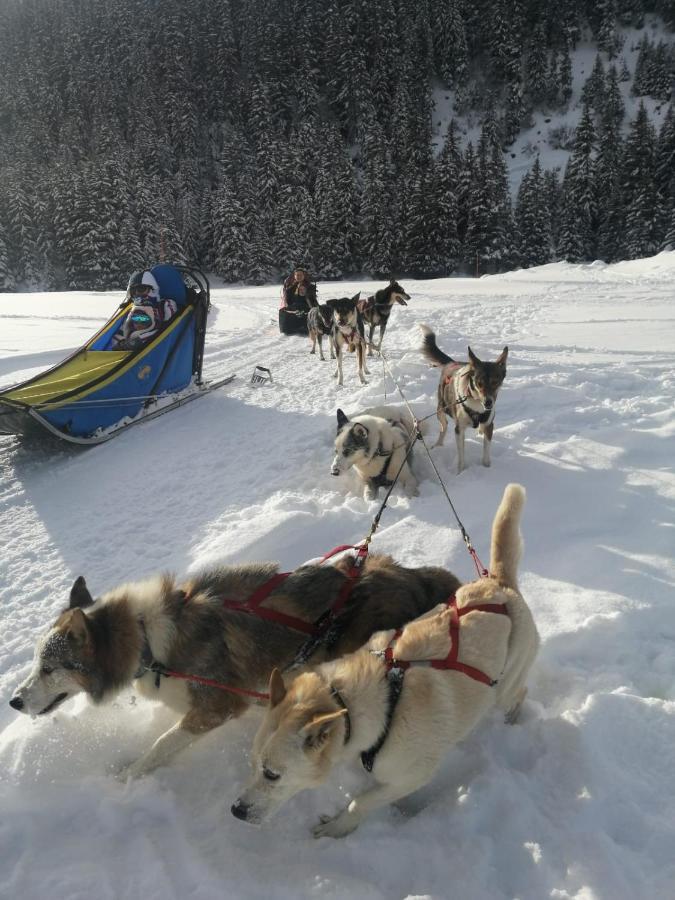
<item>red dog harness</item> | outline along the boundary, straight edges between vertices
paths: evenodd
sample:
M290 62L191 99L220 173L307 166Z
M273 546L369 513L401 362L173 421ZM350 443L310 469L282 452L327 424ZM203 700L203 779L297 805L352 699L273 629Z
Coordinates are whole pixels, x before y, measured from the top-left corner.
M504 615L509 615L504 604L482 604L458 609L455 594L446 603L450 610L451 615L449 628L451 643L451 648L446 658L420 661L416 660L396 660L393 651L393 645L402 633L402 628L396 631L385 651L375 651L382 656L388 671L396 668L404 671L414 665L424 665L435 669L460 671L473 679L489 686L494 686L497 682L480 670L458 661L459 649L459 621L461 617L475 611L488 612Z
M274 622L314 637L318 630L324 630L329 622L340 612L348 600L359 574L368 552L367 544L358 548L351 545L342 545L335 548L321 558L320 565L341 552L352 549L357 551L344 583L332 608L322 615L317 622L312 623L261 605L277 587L293 574L293 572L277 573L257 589L243 602L227 599L223 600L224 607L237 612L244 612L265 620Z

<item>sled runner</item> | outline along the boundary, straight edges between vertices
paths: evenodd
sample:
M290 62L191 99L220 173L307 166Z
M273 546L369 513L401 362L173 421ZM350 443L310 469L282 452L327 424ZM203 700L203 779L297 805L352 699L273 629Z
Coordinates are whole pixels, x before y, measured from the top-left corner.
M202 382L202 367L207 316L210 303L209 282L198 269L160 264L149 269L159 286L161 297L174 300L178 311L157 335L135 349L110 349L133 306L129 297L116 311L108 322L82 347L62 362L29 380L0 392L0 434L43 435L45 431L72 443L91 444L104 442L126 428L169 411L231 381L234 375L212 382Z

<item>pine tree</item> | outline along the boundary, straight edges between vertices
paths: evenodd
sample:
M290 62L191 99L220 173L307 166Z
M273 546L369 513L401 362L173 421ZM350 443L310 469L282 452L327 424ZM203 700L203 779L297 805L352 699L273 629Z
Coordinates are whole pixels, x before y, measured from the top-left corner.
M560 104L564 107L568 104L573 92L572 85L572 67L568 44L566 44L561 52L559 64L559 72L558 76Z
M595 258L596 246L597 208L594 178L594 165L595 135L589 109L585 106L576 132L574 148L567 165L562 187L562 208L558 250L562 257L572 262L587 261Z
M9 264L6 241L4 235L4 230L0 224L0 292L6 292L14 290L15 284L9 268Z
M464 18L460 7L459 0L440 0L431 6L432 26L436 67L446 85L450 87L463 84L467 75L469 58Z
M526 60L525 71L525 90L532 103L536 105L549 97L551 90L545 30L543 24L538 23L533 31L531 41Z
M555 257L557 250L559 233L560 211L562 203L561 190L557 169L547 170L543 173L544 191L549 212L549 222L548 227L551 235L552 247L552 253Z
M616 29L617 5L616 0L596 0L594 5L597 18L597 38L599 48L607 53L610 59L613 59L619 51L622 44L622 40Z
M524 177L518 193L515 214L515 222L518 239L518 257L521 265L525 267L541 265L550 261L552 244L550 212L547 201L545 184L538 155L532 168Z
M213 245L209 255L209 261L215 273L228 282L241 282L247 277L250 266L246 253L250 240L243 208L231 179L227 174L223 173L212 198Z
M620 258L623 246L624 214L621 186L621 174L622 142L619 125L615 114L607 109L602 118L598 138L598 149L594 164L595 186L595 193L597 200L597 219L598 223L597 256L608 263Z
M374 277L388 276L394 271L395 235L398 226L396 202L398 195L392 190L393 184L391 157L387 143L382 140L382 134L372 109L363 130L363 143L361 152L363 164L363 176L359 215L361 239L360 254L363 271Z
M665 236L661 245L661 250L670 251L675 250L675 206L673 206L670 215L670 221L669 221Z
M597 112L601 111L603 107L605 98L605 74L603 62L599 54L596 57L591 75L586 80L582 89L581 96L582 103Z
M436 250L443 274L451 274L456 268L460 259L461 247L458 232L460 176L462 161L456 138L456 130L454 121L450 123L443 148L435 164L435 182L434 191L436 199L437 218L434 223Z
M493 271L507 268L515 255L514 230L506 167L500 145L494 115L488 115L483 125L477 154L477 178L470 202L466 239L466 245L472 257L478 257L480 269L488 268Z
M314 190L314 218L311 253L315 266L314 275L324 278L338 278L356 270L355 245L358 241L359 222L356 213L355 183L353 166L335 127L327 125L320 129L319 140L323 149L322 154L323 163L317 172Z
M665 234L668 230L670 223L672 210L675 209L675 109L671 103L668 109L660 130L655 152L655 168L656 184L662 216L662 229Z
M625 212L625 251L627 258L638 258L656 253L660 246L659 231L660 213L656 186L653 176L655 163L656 137L654 127L650 124L645 105L641 103L635 119L631 124L626 140L621 170L621 190Z
M625 115L625 105L619 87L619 79L616 68L613 64L608 70L604 86L604 97L600 116L603 127L606 127L611 124L619 129Z

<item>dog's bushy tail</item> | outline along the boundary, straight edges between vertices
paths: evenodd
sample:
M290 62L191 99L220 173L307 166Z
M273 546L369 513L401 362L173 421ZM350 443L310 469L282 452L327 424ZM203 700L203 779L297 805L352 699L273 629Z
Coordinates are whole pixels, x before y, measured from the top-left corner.
M442 366L455 361L437 347L435 334L431 328L424 324L419 324L424 336L423 344L421 348L421 351L426 360L435 366Z
M495 515L492 528L490 573L501 585L518 590L517 577L518 567L522 554L523 544L520 529L520 520L526 497L525 489L519 484L511 483L506 486L501 502Z

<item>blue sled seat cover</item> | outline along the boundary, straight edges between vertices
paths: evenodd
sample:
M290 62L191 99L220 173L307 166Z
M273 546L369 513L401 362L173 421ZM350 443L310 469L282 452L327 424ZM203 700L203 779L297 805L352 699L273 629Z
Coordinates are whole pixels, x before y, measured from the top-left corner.
M150 270L158 283L161 299L173 299L178 304L179 308L185 306L187 298L186 286L180 273L173 266L166 264L160 264L153 266Z

